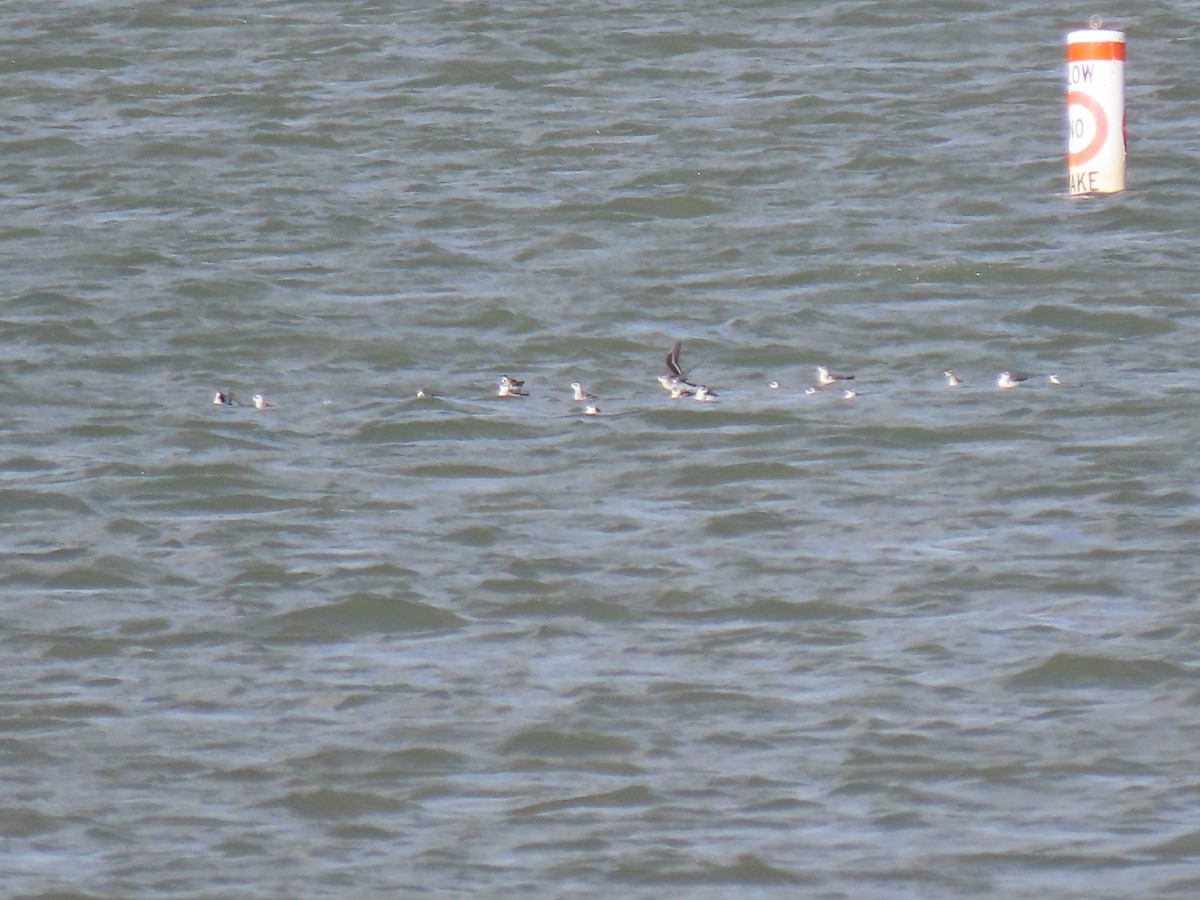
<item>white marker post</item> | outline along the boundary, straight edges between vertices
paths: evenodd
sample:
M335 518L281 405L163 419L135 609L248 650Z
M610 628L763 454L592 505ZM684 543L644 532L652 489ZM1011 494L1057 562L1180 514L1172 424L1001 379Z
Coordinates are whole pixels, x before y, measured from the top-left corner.
M1125 82L1125 34L1117 31L1093 28L1071 32L1067 37L1067 89L1068 159L1070 195L1121 192L1126 188Z

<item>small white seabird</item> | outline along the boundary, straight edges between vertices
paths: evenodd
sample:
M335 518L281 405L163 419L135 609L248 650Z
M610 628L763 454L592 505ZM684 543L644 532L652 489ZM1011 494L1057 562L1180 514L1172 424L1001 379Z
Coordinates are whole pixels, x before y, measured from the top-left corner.
M846 400L850 400L854 399L859 396L859 392L855 390L851 389L847 389L844 391L843 398Z
M855 375L846 375L832 374L825 365L818 365L816 369L818 384L825 386L833 384L839 381L845 381L854 380Z
M232 392L225 392L217 391L212 402L214 405L231 406L244 406L248 405L239 400Z
M675 384L670 390L670 399L677 400L686 397L690 397L694 395L695 391L680 384Z
M415 395L416 399L427 399L427 393L422 389L418 389Z
M1000 389L1011 389L1016 387L1021 383L1028 379L1024 377L1013 377L1010 372L1006 371L1000 374L997 379L997 387Z
M573 382L570 386L573 391L573 400L580 402L592 401L596 399L596 396L584 390L579 382Z
M253 403L255 408L259 410L274 407L275 404L268 402L262 394L255 394L252 398Z
M600 413L600 409L595 402L588 402L584 409L584 414L587 416L595 416Z
M963 381L953 372L947 369L943 374L947 381L947 387L957 387L962 385Z
M687 376L691 373L691 368L685 371L681 368L679 359L681 350L681 341L677 341L667 355L666 360L666 365L672 378L682 384L692 387L697 387L697 385L687 380Z
M528 396L528 392L521 389L525 383L523 380L517 380L505 375L500 378L497 396L503 398L514 396Z
M810 386L805 388L804 393L809 396L815 395L817 392L817 388Z
M699 402L711 402L717 397L717 393L710 391L705 385L699 385L694 392L694 399Z
M1052 385L1060 385L1062 384L1059 378L1056 374L1049 374L1047 381Z
M773 380L768 385L769 389L774 390L778 390L782 387L779 381Z

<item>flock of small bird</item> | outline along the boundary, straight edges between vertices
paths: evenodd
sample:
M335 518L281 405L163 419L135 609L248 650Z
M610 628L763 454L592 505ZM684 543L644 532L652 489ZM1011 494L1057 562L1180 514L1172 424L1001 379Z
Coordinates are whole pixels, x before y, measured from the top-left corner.
M680 362L682 342L676 341L666 356L667 373L658 377L658 382L672 399L690 398L696 402L712 402L718 397L717 393L705 385L689 380L693 367L684 370ZM854 381L854 374L833 374L824 364L816 366L816 385L806 387L804 393L810 395L817 393L818 389ZM262 394L254 394L251 404L243 403L231 392L217 391L212 402L215 406L252 406L259 410L274 407ZM500 379L497 394L498 398L529 397L529 392L525 388L525 381L504 374ZM573 401L583 404L583 413L589 417L600 414L596 396L586 391L579 382L572 382ZM1029 378L1017 377L1006 371L997 376L996 387L1002 390L1014 389ZM947 370L943 372L948 388L959 388L965 383L953 371ZM852 400L860 395L854 388L843 386L843 399ZM1057 375L1049 374L1046 380L1053 385L1062 384ZM776 391L782 387L778 381L770 381L769 388ZM424 399L428 395L422 390L418 390L417 399Z
M689 398L697 402L713 402L718 395L715 391L703 384L688 379L694 367L684 370L679 362L683 342L677 341L666 356L667 373L657 377L659 383L672 399ZM816 366L816 385L805 387L804 394L815 394L822 388L854 381L855 374L834 374L824 364ZM497 397L528 397L528 392L523 389L525 382L504 374L500 379ZM579 382L572 382L573 400L586 404L584 409L585 415L597 415L600 411L595 402L596 397L584 390ZM1029 380L1027 377L1016 377L1006 370L997 377L996 387L1002 390L1012 389ZM949 388L961 387L965 382L952 371L947 370L943 373ZM850 401L860 396L860 392L849 386L843 386L843 398ZM1052 374L1046 377L1049 383L1055 385L1062 384L1057 375ZM783 386L777 381L771 381L768 386L773 390L779 390Z

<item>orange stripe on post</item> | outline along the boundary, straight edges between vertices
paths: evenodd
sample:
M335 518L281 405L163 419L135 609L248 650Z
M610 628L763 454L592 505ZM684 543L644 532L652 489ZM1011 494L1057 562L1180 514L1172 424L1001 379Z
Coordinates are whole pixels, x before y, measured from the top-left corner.
M1092 61L1125 61L1125 42L1113 41L1102 41L1100 42L1086 42L1068 43L1067 48L1067 62Z

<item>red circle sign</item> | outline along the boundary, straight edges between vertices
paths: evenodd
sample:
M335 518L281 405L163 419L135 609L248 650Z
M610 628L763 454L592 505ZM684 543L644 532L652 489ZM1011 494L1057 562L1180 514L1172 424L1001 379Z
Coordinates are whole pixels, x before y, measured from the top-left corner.
M1073 168L1084 165L1091 161L1100 151L1105 144L1108 134L1108 125L1105 112L1100 102L1090 95L1079 91L1070 91L1067 96L1068 109L1072 106L1079 106L1091 113L1095 123L1095 133L1090 143L1077 153L1068 153L1068 165Z

